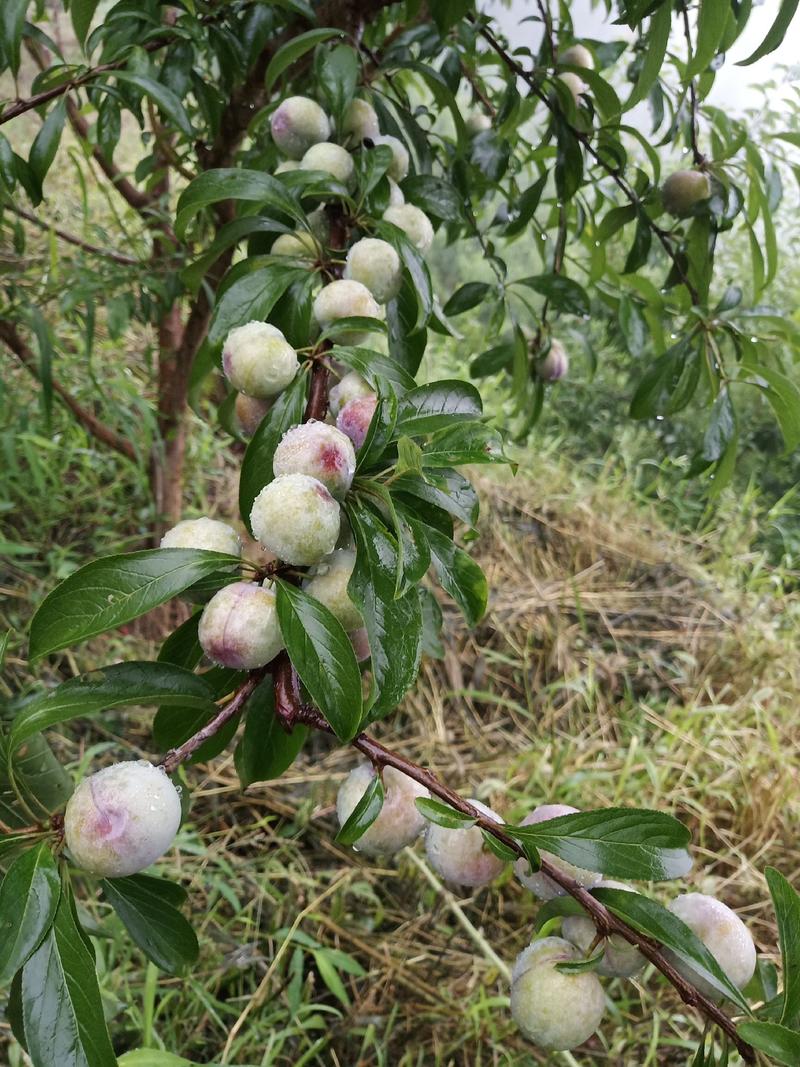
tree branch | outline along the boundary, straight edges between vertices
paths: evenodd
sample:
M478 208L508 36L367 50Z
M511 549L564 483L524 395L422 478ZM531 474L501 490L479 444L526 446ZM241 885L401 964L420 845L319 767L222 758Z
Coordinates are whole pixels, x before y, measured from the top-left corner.
M690 140L694 165L699 166L705 162L705 158L699 149L698 138L699 123L698 118L698 100L694 76L689 83L690 107ZM682 3L681 7L683 26L687 47L687 63L691 61L693 54L688 9L686 3Z
M62 240L91 254L108 259L120 264L135 266L139 265L139 260L115 251L101 248L83 240L39 218L35 215L11 203L2 205L8 210L43 230L53 232Z
M608 174L631 204L637 208L639 218L644 219L663 247L671 261L677 275L689 294L693 304L699 304L699 294L690 281L681 263L672 247L669 233L646 214L635 191L615 168L598 153L585 133L568 123L561 116L571 133L600 167ZM537 97L553 115L560 115L560 111L548 95L539 86L529 73L515 60L510 56L487 26L479 24L478 32L501 59L510 71L523 80ZM474 16L466 16L475 22Z
M203 743L212 737L241 710L265 675L266 668L250 672L246 681L235 691L230 701L222 706L215 717L182 745L168 751L160 764L167 774L172 774L178 766L196 752Z
M53 390L92 437L134 462L139 458L130 440L115 431L100 420L88 409L75 400L59 382L53 380L52 385ZM39 380L36 357L32 351L22 338L12 322L0 319L0 339L34 377Z
M74 101L67 97L66 102L67 117L75 134L89 149L100 168L129 206L141 214L151 203L151 197L137 188L104 153L98 145L91 145L89 138L89 125ZM41 72L49 69L50 65L45 58L44 51L37 42L26 38L26 48ZM60 92L65 92L68 88L77 87L87 81L91 72L87 72L82 78L58 87ZM124 65L124 60L113 64L107 64L93 69L96 74L120 68ZM0 125L11 117L7 112L0 116ZM51 90L38 95L50 99L53 95ZM145 47L149 52L155 49ZM39 104L47 101L39 99ZM154 46L158 42L149 42Z

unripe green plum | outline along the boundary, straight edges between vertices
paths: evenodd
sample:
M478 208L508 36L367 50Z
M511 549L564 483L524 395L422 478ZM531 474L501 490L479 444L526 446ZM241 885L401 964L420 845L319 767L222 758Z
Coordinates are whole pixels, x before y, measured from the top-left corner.
M468 135L473 136L481 132L491 129L492 123L489 116L481 112L473 112L466 117L465 122L465 127Z
M352 646L358 662L361 663L371 658L371 649L369 643L368 633L365 627L361 627L348 633L348 637Z
M693 170L682 170L673 173L665 181L662 187L662 201L667 212L677 217L683 217L689 214L697 204L709 198L711 194L711 186L708 176L701 172Z
M581 105L580 96L587 91L588 87L584 81L579 76L573 72L563 72L558 75L559 80L563 82L569 90L577 107Z
M328 140L331 130L329 119L323 110L315 101L303 96L292 96L284 100L273 113L270 123L273 140L280 150L293 160L300 160L312 145Z
M427 857L431 866L445 881L467 887L479 887L487 884L502 873L505 862L486 846L480 828L476 825L458 829L450 829L430 822L425 833L425 844ZM491 809L475 799L469 799L469 803L487 817L500 824L504 821Z
M526 1037L539 1047L553 1051L564 1051L576 1048L594 1034L600 1025L605 1009L605 998L601 984L596 974L590 971L579 973L561 973L556 964L578 960L578 954L574 946L562 938L547 937L533 943L520 954L512 970L511 999L511 1015Z
M434 235L432 224L423 211L414 205L404 204L388 207L383 216L384 220L396 226L403 231L411 242L423 256L429 251L433 243Z
M756 951L752 937L742 920L726 905L714 897L699 893L686 893L680 895L668 905L669 910L687 925L704 944L716 960L721 969L735 986L743 989L753 976L756 965ZM711 999L717 1001L723 999L721 994L695 972L690 965L671 952L665 952L678 971Z
M373 389L357 372L352 371L344 375L340 381L330 389L329 398L329 404L332 415L337 415L347 402L366 396L375 396Z
M398 295L402 282L402 264L397 252L387 241L371 238L362 238L351 246L347 254L344 277L358 281L365 285L379 304L384 304Z
M235 421L242 436L249 438L253 436L272 405L272 401L268 399L260 399L247 396L242 393L237 393L234 406Z
M346 143L350 145L357 145L365 139L375 140L380 133L378 116L373 107L365 100L355 97L350 103L344 115L342 126L342 132Z
M357 281L349 279L337 279L324 286L316 296L313 306L314 317L321 329L325 329L340 319L354 316L381 319L381 309L366 286ZM359 331L347 331L337 339L344 344L357 345L363 342L369 334Z
M198 629L198 640L205 653L213 662L228 668L252 670L266 665L282 650L283 644L277 616L275 595L271 587L260 586L257 582L240 581L225 586L214 595L203 610Z
M179 793L165 772L146 760L121 762L103 769L82 780L70 798L65 811L64 828L66 844L78 866L98 876L114 878L132 875L147 868L168 850L174 839L181 821L181 807Z
M328 608L341 624L346 631L352 631L364 626L360 612L348 594L348 583L356 563L356 552L351 549L337 549L329 556L320 561L306 580L303 586L306 592Z
M565 377L569 369L569 359L563 344L553 337L548 353L538 364L536 369L538 375L542 380L550 382L556 381Z
M249 396L261 399L272 397L284 390L292 381L298 369L297 354L279 329L265 322L253 321L229 331L223 345L222 356L223 371L235 389Z
M609 977L631 978L645 966L645 959L637 949L618 934L613 934L603 942L604 953L596 968L597 973ZM562 922L562 932L565 938L583 952L587 954L596 937L598 931L589 916L565 916ZM631 892L635 891L623 883L611 880L600 880L595 888L608 888Z
M541 871L531 872L527 859L520 858L515 862L514 869L519 881L541 900L546 901L565 894L564 889ZM577 881L580 885L590 888L596 885L601 879L601 874L581 869L545 851L541 851L541 856L551 862L566 875ZM521 821L521 825L531 825L561 816L576 813L579 809L561 804L548 804L539 806Z
M574 44L563 51L560 55L560 62L590 70L594 70L594 59L592 53L583 44Z
M240 556L242 549L241 541L235 530L226 523L206 517L195 519L183 520L166 532L159 543L161 548L199 549Z
M393 158L386 172L389 178L397 182L401 181L408 175L410 159L408 151L403 143L396 137L388 135L373 138L375 145L386 145L391 149Z
M314 564L333 551L340 531L340 507L326 487L314 477L300 473L281 475L264 487L255 499L251 510L250 523L255 537L281 561L304 567Z
M349 401L341 408L337 417L336 425L352 442L356 450L360 449L366 438L369 427L377 405L377 398L374 394Z
M274 175L278 176L281 174L296 171L300 169L300 163L296 160L284 160L275 168Z
M335 427L320 421L313 420L306 423L295 426L286 431L275 450L273 458L273 471L275 476L298 473L309 475L317 479L336 497L343 497L349 489L355 472L356 458L352 442L346 435Z
M317 244L313 236L309 232L298 231L290 234L281 234L274 242L270 250L271 254L306 259L316 259L318 254Z
M415 800L420 797L429 798L429 791L410 777L391 767L385 767L382 776L385 794L383 806L377 818L355 844L355 849L370 856L395 854L418 837L425 825L425 819L416 807ZM337 815L340 826L344 824L355 808L375 774L371 765L364 762L351 771L340 787L337 797Z
M349 185L354 177L355 170L352 157L343 147L330 142L324 141L310 147L301 159L301 169L312 171L322 171L329 174L344 185Z

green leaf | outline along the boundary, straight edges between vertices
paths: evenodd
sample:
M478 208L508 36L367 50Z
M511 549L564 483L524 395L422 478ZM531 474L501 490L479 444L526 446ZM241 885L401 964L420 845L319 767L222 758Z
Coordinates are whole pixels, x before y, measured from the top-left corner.
M457 222L463 217L463 200L454 186L444 179L427 174L409 175L402 183L402 190L408 202L417 206L428 215L440 220Z
M11 724L8 752L13 753L22 743L44 729L79 717L95 715L108 708L121 706L154 705L188 706L211 710L213 706L213 692L202 677L184 669L167 663L129 661L111 665L68 680L46 694L26 705Z
M265 88L270 91L281 74L299 58L315 47L318 43L335 36L342 36L342 29L319 27L293 37L287 43L277 50L270 61L265 74Z
M71 0L70 11L73 28L77 39L83 49L91 22L100 0Z
M20 58L20 48L25 22L26 12L31 0L5 0L0 6L0 45L15 78L19 72Z
M373 686L370 720L378 719L393 709L417 678L421 656L422 636L422 618L420 602L415 589L395 600L396 579L398 571L398 544L383 523L365 506L351 503L347 511L357 548L356 564L348 586L349 595L361 612L369 637Z
M255 320L266 320L273 307L288 288L295 282L303 279L307 272L306 268L294 267L273 264L245 274L227 287L215 304L208 332L208 340L213 345L221 344L231 329Z
M434 304L433 288L428 267L422 255L402 230L390 223L382 222L375 225L375 232L394 247L398 252L405 267L404 290L408 293L409 287L417 304L417 314L413 329L420 330L424 327L433 312ZM402 302L404 296L401 292L400 301Z
M730 5L729 0L700 0L694 53L684 73L684 83L704 72L715 55L726 26Z
M32 814L44 821L51 815L64 807L73 790L72 778L55 756L45 738L39 733L28 739L17 752L12 753L8 751L7 737L0 736L0 818L9 828L16 829L30 824Z
M198 630L201 613L198 611L187 619L171 634L164 640L157 658L159 662L171 663L190 671L199 664L203 654L198 638Z
M329 610L308 594L282 580L277 580L277 612L287 652L302 683L340 740L346 742L354 737L360 726L362 714L362 686L360 673L353 647L342 626Z
M721 458L734 435L736 429L735 416L728 387L723 387L718 394L712 406L710 420L704 438L702 454L704 459L713 462Z
M645 38L646 48L637 80L631 93L624 106L626 112L646 98L657 79L662 69L670 34L672 10L669 4L660 4L651 15L648 30Z
M757 377L748 379L759 388L770 404L777 419L783 435L787 451L792 451L800 445L800 387L791 379L780 372L766 366L748 362L742 370Z
M774 868L766 867L765 874L775 910L780 943L783 980L783 1007L779 1022L791 1025L795 1024L800 1013L800 897L783 875Z
M37 183L41 186L57 152L66 119L66 107L63 97L50 110L30 149L29 160L29 167Z
M516 283L524 285L543 295L557 310L567 313L578 315L589 315L590 304L588 295L581 285L573 280L562 275L552 273L521 279Z
M591 893L614 914L636 930L653 938L685 960L698 974L735 1003L742 1010L749 1011L746 1001L741 992L727 977L720 967L715 958L693 931L669 910L651 899L630 891L596 887Z
M492 287L487 282L471 281L462 285L451 296L443 308L443 313L449 317L455 316L473 308L483 302Z
M12 192L16 183L16 172L14 152L8 139L0 132L0 177L6 186L9 192Z
M480 419L482 412L482 405L480 395L475 387L464 381L456 379L439 381L418 387L406 393L400 400L395 436L411 436L427 434L450 426L457 421Z
M401 475L392 481L392 493L400 493L419 498L442 509L473 527L478 520L479 504L477 493L467 479L457 471L444 468L438 470L427 470L423 476L407 473Z
M395 392L401 393L416 387L416 381L404 368L388 355L365 347L355 347L336 345L332 354L335 360L354 370L364 378L376 392L382 386L390 385Z
M485 613L488 602L488 584L485 576L479 565L462 549L455 545L451 539L428 525L424 530L430 545L432 562L441 585L460 607L469 627L476 626Z
M103 880L100 884L104 895L124 924L133 941L156 966L170 974L183 974L197 960L199 950L197 938L191 925L175 906L175 890L178 889L178 903L184 894L182 889L158 878L140 874L128 877Z
M444 467L457 466L462 464L508 462L503 452L503 441L498 431L482 423L474 423L449 426L436 433L425 447L423 457L423 465L427 467Z
M333 48L322 50L318 57L319 61L316 66L317 80L324 94L331 112L336 119L340 119L354 95L360 71L358 54L350 45L341 44Z
M554 121L557 143L557 155L555 167L556 188L559 200L565 203L569 201L581 185L583 177L583 155L580 143L571 127L558 115Z
M800 1033L777 1023L756 1021L738 1023L737 1031L740 1037L760 1051L771 1057L775 1062L793 1067L800 1063Z
M781 4L777 15L770 29L762 42L751 55L736 65L749 65L755 62L774 51L780 46L793 19L798 6L798 0L781 0Z
M181 549L157 549L101 558L83 566L50 592L35 613L31 625L29 653L32 660L129 622L179 594L201 580L241 564L236 557L209 551Z
M281 234L287 232L287 227L282 223L259 216L244 216L232 220L221 227L211 245L195 260L180 271L181 280L194 291L198 290L208 270L226 249L238 243L245 237L258 233L276 233Z
M70 890L65 887L60 899L53 926L42 943L23 968L21 990L25 1034L31 1058L36 1067L118 1067L107 1030L93 958L75 922Z
M9 982L39 945L52 926L61 892L60 877L49 845L42 841L19 856L10 867L0 887L0 985Z
M255 782L266 781L278 778L291 766L298 754L307 735L307 727L298 724L288 734L276 717L274 710L274 690L271 676L261 682L248 701L243 735L234 753L235 766L243 789Z
M475 824L475 818L458 811L446 804L430 798L420 797L415 799L416 806L423 816L429 821L448 829L462 829L467 828Z
M258 427L247 448L241 467L239 485L239 508L242 519L250 530L250 516L254 500L264 486L272 480L273 474L272 464L275 450L286 430L300 422L305 408L309 374L302 368L287 389L282 392Z
M184 238L189 224L196 214L206 207L223 200L240 200L259 203L300 223L306 217L298 199L280 180L257 170L234 168L220 168L203 172L190 182L180 195L177 205L175 229L178 236Z
M145 75L126 70L115 70L111 76L124 83L132 85L150 98L172 125L178 129L185 137L194 140L195 132L182 102L176 94L166 86Z
M118 1067L199 1067L193 1062L169 1052L155 1049L137 1049L124 1053L118 1060ZM218 1064L209 1064L204 1067L218 1067Z
M552 852L578 867L599 872L610 877L658 881L681 877L691 869L692 861L685 847L690 839L689 831L677 820L666 814L642 809L611 808L603 810L569 814L528 826L507 828L510 835L528 841L538 849Z
M347 819L337 834L335 840L342 845L353 845L369 828L375 821L379 815L384 803L384 790L380 776L376 773L370 781L364 793Z

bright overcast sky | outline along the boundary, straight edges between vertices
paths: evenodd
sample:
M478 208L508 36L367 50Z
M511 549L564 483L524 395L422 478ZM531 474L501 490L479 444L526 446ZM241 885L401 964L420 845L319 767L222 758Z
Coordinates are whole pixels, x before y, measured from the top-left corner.
M774 79L783 80L784 74L775 70L777 64L798 65L794 73L794 82L800 79L800 15L795 19L781 47L770 55L748 67L738 67L734 64L748 55L760 44L775 19L780 0L766 0L759 6L754 6L745 32L735 44L717 78L708 100L713 104L737 112L759 103L759 97L752 87ZM485 0L484 10L490 11L499 22L514 43L537 47L542 28L538 22L527 22L520 25L520 20L536 10L532 0L513 0L509 9L496 0ZM612 25L604 20L604 9L593 9L590 0L576 0L571 5L574 24L586 37L611 40L624 38L628 33L625 27Z

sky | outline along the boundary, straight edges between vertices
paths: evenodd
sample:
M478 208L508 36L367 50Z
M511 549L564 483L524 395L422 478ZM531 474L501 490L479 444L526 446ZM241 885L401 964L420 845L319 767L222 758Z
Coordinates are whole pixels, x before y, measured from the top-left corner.
M747 67L736 67L736 62L747 57L761 42L774 21L780 0L766 0L760 6L754 6L746 29L727 57L725 64L717 75L707 102L739 114L749 107L759 106L761 98L754 87L774 79L783 80L784 74L775 70L779 64L795 65L794 84L800 83L800 13L794 20L781 47L770 55ZM538 22L527 22L520 25L520 20L536 10L533 0L512 0L509 8L495 0L485 0L484 9L495 17L514 43L537 47L542 28ZM606 20L604 4L592 6L590 0L576 0L571 5L573 23L587 37L604 40L623 40L629 33L625 27L612 25Z

